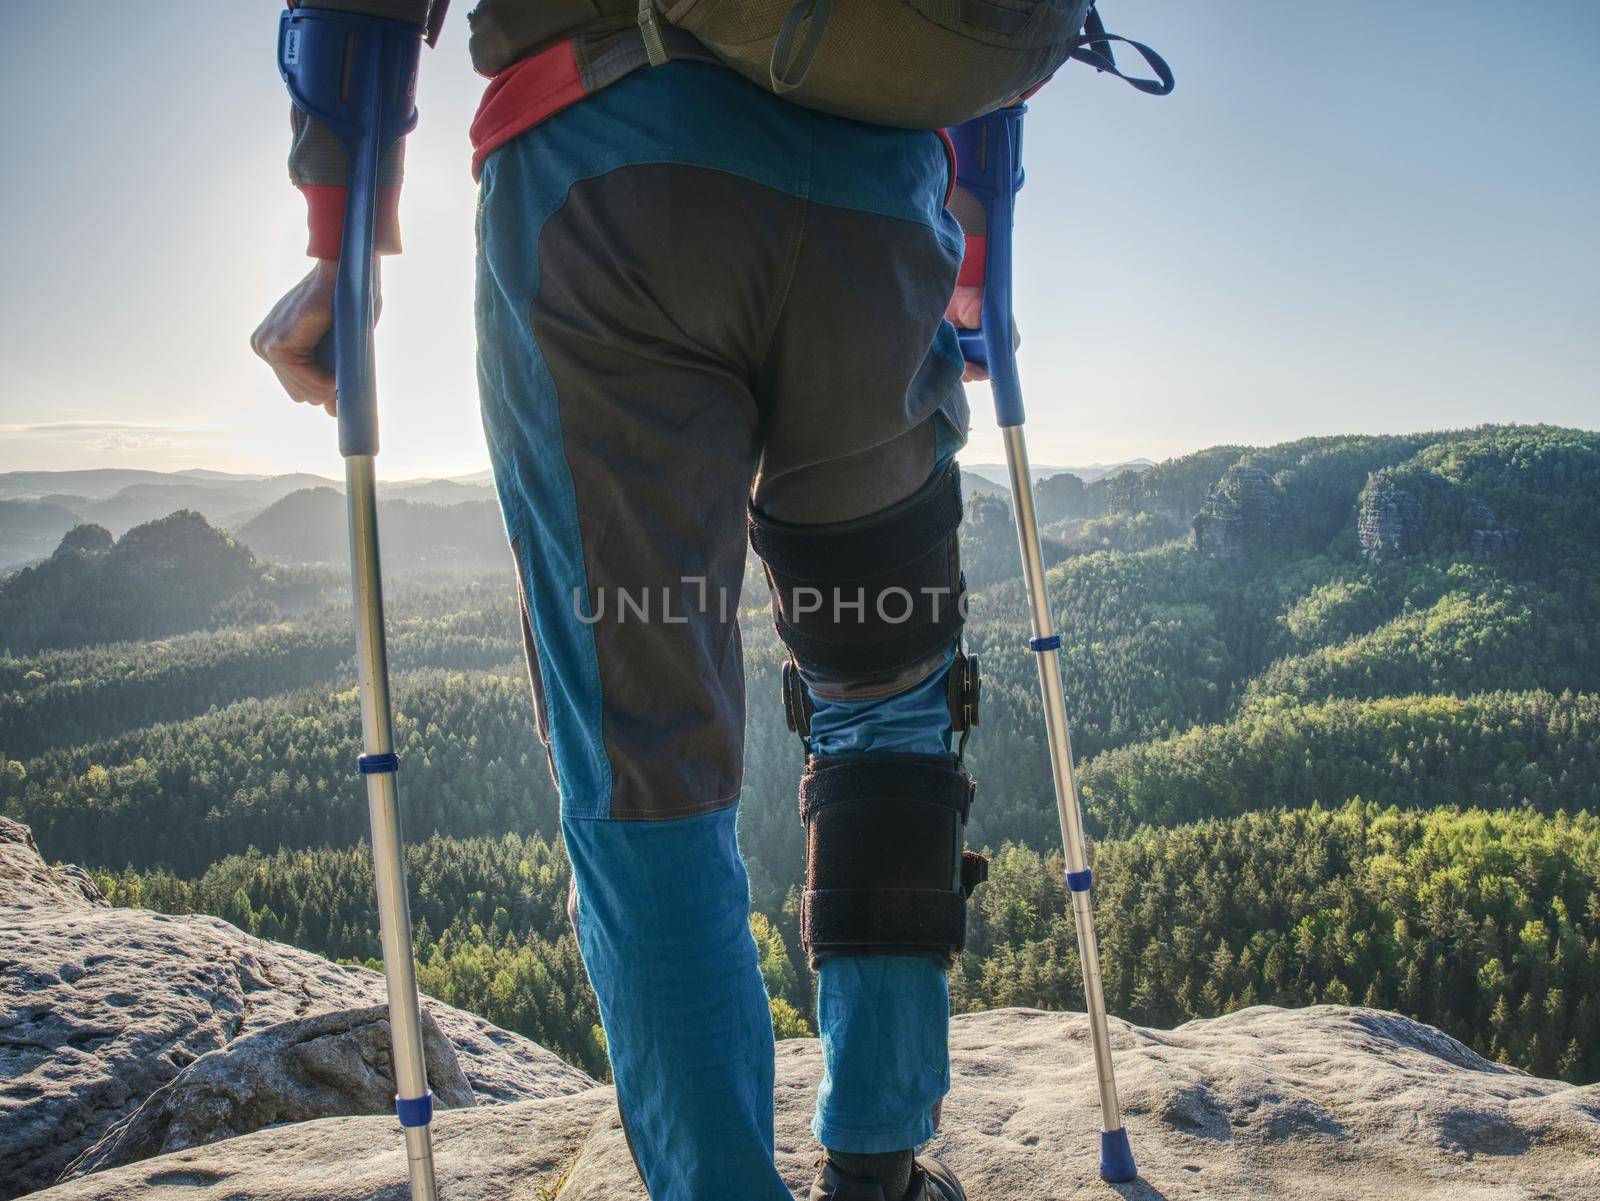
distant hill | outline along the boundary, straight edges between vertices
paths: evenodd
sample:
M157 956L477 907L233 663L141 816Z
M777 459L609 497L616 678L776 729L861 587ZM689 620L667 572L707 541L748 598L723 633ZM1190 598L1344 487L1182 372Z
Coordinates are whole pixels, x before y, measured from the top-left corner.
M197 512L181 511L134 528L117 541L101 526L81 525L70 529L49 559L18 572L0 585L0 649L21 655L43 649L140 638L156 638L212 624L216 611L260 581L261 573L250 551L207 523Z
M0 572L46 558L65 532L81 522L102 526L115 536L179 510L195 511L214 527L230 530L262 558L283 563L344 565L346 554L342 481L306 473L270 475L191 469L171 473L130 469L0 473ZM380 482L386 565L396 570L502 567L505 542L491 473L486 470L460 476ZM1150 459L1123 462L1075 467L1035 466L1031 472L1036 485L1053 477L1072 475L1093 491L1078 517L1104 514L1106 481L1121 473L1148 470ZM989 494L1009 504L1010 492L1003 464L962 464L965 495ZM995 571L1011 547L1011 536L997 520ZM1041 520L1048 523L1066 515L1041 507Z
M438 505L451 505L477 501L494 501L498 496L492 484L451 479L432 479L380 483L379 490L383 500L399 500Z
M197 512L213 525L228 526L241 522L292 491L329 481L302 473L273 476L248 476L206 471L170 473L134 470L107 469L86 471L0 473L0 569L48 556L56 538L73 524L86 523L101 525L117 536L135 527L183 509ZM39 546L36 533L37 516L18 506L32 502L49 505L72 515L64 524L58 513L46 524L55 528L48 545Z
M73 471L17 471L0 473L0 499L33 499L53 493L77 495L92 500L102 499L134 484L163 483L173 480L173 473L133 469L90 469Z
M75 495L90 501L104 500L128 488L144 485L196 484L218 490L237 489L239 494L253 494L265 491L280 495L299 488L333 482L328 479L310 473L264 474L233 473L203 469L188 469L172 472L137 469L101 469L0 472L0 499L36 499L53 493Z
M107 497L92 501L78 510L83 520L104 526L118 534L135 526L182 509L198 512L214 523L223 525L231 515L269 503L276 498L269 485L250 484L240 488L197 482L170 480L157 483L133 484Z
M343 496L332 487L314 487L294 492L272 504L262 512L236 528L236 536L262 558L287 562L336 562L348 555L345 507Z
M58 503L38 500L0 500L0 569L8 564L21 563L48 555L65 533L80 522L80 516L70 508Z
M1009 488L985 477L963 469L961 476L963 496L969 500L978 496L998 497L1009 503Z
M1125 472L1143 472L1156 464L1148 458L1137 458L1113 464L1096 463L1084 466L1059 466L1030 464L1030 478L1035 485L1052 476L1070 474L1088 484ZM978 477L995 486L1001 495L1009 495L1009 472L1006 464L984 463L967 463L963 461L960 466L963 474L970 477Z
M1264 448L1219 447L1165 462L1136 477L1119 477L1109 481L1108 512L1125 515L1147 514L1191 525L1196 548L1213 557L1234 563L1278 553L1334 550L1375 561L1463 555L1514 562L1527 558L1539 573L1590 565L1600 528L1600 434L1548 426L1486 426L1473 429L1399 436L1317 437Z
M383 560L388 569L467 570L508 567L509 555L498 504L485 499L447 505L418 503L407 500L382 500L378 509ZM237 528L236 536L264 559L297 564L343 564L348 559L345 498L333 488L321 487L292 492ZM380 485L380 496L388 493L391 487Z
M172 473L126 469L0 473L0 571L49 556L58 538L73 525L87 522L105 527L114 535L184 508L198 513L214 526L230 529L246 523L289 494L315 487L342 493L342 482L309 473L263 475L192 469ZM443 505L496 500L493 486L485 471L454 479L423 479L386 482L380 485L384 499ZM39 510L41 503L61 512Z

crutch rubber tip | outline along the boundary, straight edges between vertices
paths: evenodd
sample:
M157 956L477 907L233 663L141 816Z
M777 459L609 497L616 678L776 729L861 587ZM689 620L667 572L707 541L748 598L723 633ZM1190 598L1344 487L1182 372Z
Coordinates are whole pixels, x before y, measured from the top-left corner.
M1125 1183L1136 1179L1137 1171L1125 1126L1113 1131L1102 1131L1100 1137L1100 1156L1099 1173L1102 1179L1110 1183Z

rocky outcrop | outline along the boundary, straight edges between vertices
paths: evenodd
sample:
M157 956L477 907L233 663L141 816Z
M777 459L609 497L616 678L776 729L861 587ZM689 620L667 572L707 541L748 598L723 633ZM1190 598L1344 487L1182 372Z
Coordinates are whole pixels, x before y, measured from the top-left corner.
M1523 549L1523 541L1521 531L1516 529L1473 529L1468 536L1468 547L1474 555L1492 558L1510 557L1517 554Z
M1206 499L1192 523L1194 543L1198 550L1224 561L1237 563L1247 561L1254 551L1281 544L1285 535L1285 503L1282 494L1270 475L1256 467L1234 466L1208 492Z
M366 969L336 965L308 952L254 938L215 918L110 908L86 876L75 868L51 868L42 861L25 826L0 818L0 1165L0 1197L11 1197L52 1184L72 1161L97 1146L95 1162L115 1162L134 1150L200 1143L299 1115L387 1111L389 1090L372 1079L387 1070L387 1031L371 1010L385 1001L382 976ZM430 1001L428 1007L442 1036L433 1047L440 1080L465 1080L479 1104L567 1094L592 1088L595 1081L532 1042L464 1012ZM264 1072L257 1097L249 1077L223 1083L232 1070ZM204 1107L174 1124L177 1103L204 1099ZM467 1092L452 1083L452 1098L467 1104Z
M361 1009L337 1010L277 1024L240 1037L192 1062L73 1162L65 1174L70 1177L205 1144L279 1124L326 1117L387 1112L395 1090L387 1006L369 1006ZM443 1108L472 1107L477 1101L453 1048L431 1013L423 1012L425 1062L436 1105Z
M1360 496L1356 529L1363 556L1378 563L1413 555L1435 545L1468 550L1477 555L1502 558L1519 552L1522 542L1520 531L1500 526L1491 508L1435 472L1412 467L1376 471L1369 479Z
M1425 536L1426 524L1422 503L1413 492L1391 482L1388 472L1378 472L1362 493L1358 517L1358 536L1363 555L1375 562L1404 556L1409 549L1420 547Z
M0 905L26 912L37 908L56 909L109 908L109 904L88 875L75 865L51 866L44 863L28 827L0 815Z
M1110 1190L1094 1174L1099 1114L1083 1016L1011 1009L958 1017L952 1023L953 1085L935 1147L958 1169L973 1201L1051 1201L1116 1196L1143 1201L1214 1201L1218 1198L1282 1198L1286 1201L1543 1199L1573 1201L1600 1196L1600 1090L1538 1079L1489 1063L1434 1029L1380 1011L1324 1006L1298 1011L1259 1007L1161 1032L1114 1022L1113 1039L1126 1120L1142 1175L1137 1183ZM405 1164L394 1120L370 1116L285 1126L77 1179L40 1193L33 1201L385 1201L404 1195ZM435 1124L441 1195L455 1201L558 1197L563 1201L645 1201L608 1090L596 1089L570 1096L442 1113ZM809 1181L816 1152L807 1127L821 1060L814 1040L779 1044L777 1142L780 1171L796 1191Z

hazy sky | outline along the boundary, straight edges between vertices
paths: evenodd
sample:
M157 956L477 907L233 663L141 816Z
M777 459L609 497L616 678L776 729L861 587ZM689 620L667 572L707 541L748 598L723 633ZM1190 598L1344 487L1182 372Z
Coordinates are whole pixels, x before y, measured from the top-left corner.
M1108 26L1162 49L1178 73L1178 92L1160 101L1074 66L1034 101L1028 125L1028 184L1020 205L1018 307L1034 461L1068 463L1176 454L1218 442L1265 443L1313 433L1400 431L1510 420L1600 426L1600 116L1592 70L1600 45L1600 2L1564 0L1518 5L1460 0L1212 0L1102 0ZM262 312L303 270L303 206L286 183L287 104L273 61L278 0L57 0L12 4L0 50L4 190L0 197L0 469L99 466L337 471L332 423L283 399L245 341ZM475 394L470 316L473 206L466 129L482 85L466 61L465 0L456 0L439 49L426 55L402 209L407 253L387 264L379 365L386 476L448 474L485 465ZM986 391L974 391L974 457L1000 457Z

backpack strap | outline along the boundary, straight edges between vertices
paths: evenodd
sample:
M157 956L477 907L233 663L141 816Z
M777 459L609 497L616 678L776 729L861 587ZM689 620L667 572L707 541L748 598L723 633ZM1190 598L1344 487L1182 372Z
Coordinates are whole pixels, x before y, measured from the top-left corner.
M1112 74L1144 93L1157 96L1167 95L1173 90L1175 83L1172 71L1163 58L1149 46L1133 40L1107 33L1096 7L1091 6L1085 20L1081 44L1074 49L1070 56L1074 60L1092 66L1098 71ZM1152 79L1128 76L1117 66L1111 45L1114 41L1133 47L1158 78Z
M819 47L831 12L832 0L798 0L786 15L775 38L769 62L769 79L771 90L779 95L792 91L802 84ZM796 48L800 27L810 19L804 40Z
M669 58L655 6L654 0L639 0L636 20L642 36L649 64L653 66L660 66L667 62Z

